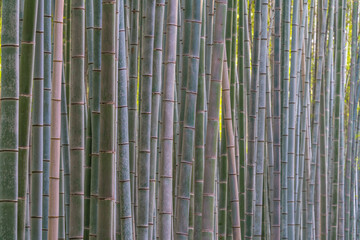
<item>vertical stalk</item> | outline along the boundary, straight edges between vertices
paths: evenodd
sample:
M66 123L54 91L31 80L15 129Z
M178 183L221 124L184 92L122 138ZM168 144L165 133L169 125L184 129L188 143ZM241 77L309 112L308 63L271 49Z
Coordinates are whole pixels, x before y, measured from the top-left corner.
M128 123L127 88L127 82L128 78L127 73L126 50L125 35L124 0L120 0L119 3L119 38L118 77L118 88L119 92L117 101L118 121L118 141L117 170L117 212L116 233L117 239L132 239L133 233L132 222L131 197L129 151Z
M181 151L177 199L176 204L176 224L175 222L176 239L182 239L187 238L186 234L188 233L189 223L190 193L191 184L192 166L194 151L195 118L196 116L196 104L198 83L200 44L201 25L202 15L202 7L203 1L201 0L193 3L193 5L190 10L191 17L185 20L189 22L190 31L189 46L187 60L187 75L188 79L184 98L182 104L184 107L184 115L183 128L179 130L182 131L182 139L180 138L182 148Z
M38 0L38 8L36 32L35 58L34 73L33 105L32 106L32 127L31 132L32 136L31 161L31 212L31 238L36 239L41 238L42 232L42 214L43 170L43 122L44 118L43 114L44 88L44 0Z
M52 123L51 127L50 172L49 176L50 180L49 187L49 208L48 223L49 221L48 239L57 239L58 235L59 198L59 184L60 152L60 138L61 108L61 89L63 50L62 38L63 28L63 7L64 3L63 0L55 0L54 20L54 41L53 64L52 90L51 115Z
M52 4L52 0L45 0L44 3L44 88L43 115L44 113L43 122L44 126L43 127L43 178L42 215L42 239L47 240L48 220L49 194L49 176L50 154L50 143L51 139L50 137L51 115L51 79L52 65L51 61L52 53L52 25L51 20L52 16L51 11Z
M217 144L219 132L219 117L221 81L222 77L224 52L226 18L227 0L216 1L216 9L217 13L215 17L214 34L214 42L212 56L211 69L212 67L208 107L207 125L206 138L207 140L205 148L204 182L203 193L202 229L202 239L213 239L214 235L214 221L215 183L215 179L217 152Z
M249 125L248 129L250 129L248 136L248 157L246 179L246 191L245 214L246 223L245 230L245 238L253 238L254 207L253 202L255 198L254 194L255 184L255 173L257 150L257 129L258 121L257 117L258 113L258 100L259 92L258 94L259 74L260 47L261 21L261 0L256 0L255 5L254 27L254 31L252 55L252 70L250 87L249 108L248 114L249 118Z
M205 3L203 9L203 13L202 20L200 46L200 53L198 89L198 93L196 105L196 111L195 134L195 154L194 179L195 183L194 198L194 235L193 239L201 239L202 209L202 203L204 171L204 162L205 132L205 123L206 117L205 113L206 107L206 91L205 60L205 49L206 51L205 43L206 39L205 38L206 26L205 22L206 15L204 11L205 9Z
M262 235L263 206L264 178L265 135L265 128L266 106L266 73L267 57L266 55L268 51L267 44L267 32L268 24L267 26L268 16L268 0L262 0L261 7L261 36L260 47L259 84L259 90L258 99L259 103L258 108L258 115L257 134L258 140L257 138L256 169L255 183L256 181L255 193L254 228L254 239L260 239Z
M1 89L0 114L0 204L0 236L6 240L17 239L17 235L18 185L18 151L19 129L19 57L19 18L20 0L4 1L2 4L2 20L1 45L2 59L1 70L2 74Z
M167 7L166 34L164 62L164 84L163 88L162 111L161 150L159 170L160 170L159 203L159 228L158 237L161 239L171 239L172 229L172 197L173 191L172 187L173 185L172 181L173 177L172 175L173 159L173 136L174 138L173 130L175 82L176 56L176 48L172 46L177 40L178 5L178 0L169 0Z
M156 168L158 164L158 155L157 148L159 143L158 139L159 127L159 121L160 103L161 97L162 75L162 59L163 55L162 51L163 47L163 38L164 20L165 0L157 0L156 3L155 28L154 50L153 71L152 94L152 104L151 127L151 142L150 165L150 173L149 177L150 181L149 220L149 239L151 239L156 231L153 220L156 216L154 209L155 209L156 183Z
M69 111L70 115L69 121L70 137L69 135L70 145L70 174L70 212L69 235L70 238L83 238L84 230L84 160L85 154L84 149L85 145L84 141L85 137L84 126L85 122L84 115L84 100L85 98L84 93L85 91L84 86L85 80L84 75L84 71L79 71L80 69L84 69L85 47L85 0L71 0L71 10L71 38L70 42L71 48L71 52L70 101Z
M97 235L98 239L113 239L113 207L114 209L113 202L115 199L114 190L115 178L113 170L114 168L114 146L114 131L115 127L114 121L115 89L115 46L116 42L115 35L115 19L116 1L112 0L102 0L102 14L101 57L101 78L102 80L100 86L100 135L99 158L99 175L98 180L99 188L97 216Z
M237 172L235 154L235 139L233 127L233 121L231 113L231 107L230 86L227 66L226 57L225 55L225 60L223 63L224 67L223 68L222 95L222 99L224 106L223 112L225 127L226 125L226 147L228 154L228 166L229 188L229 200L231 204L231 221L232 233L234 239L241 239L240 219L239 210L239 196L238 187ZM230 208L230 206L227 207Z
M141 54L141 74L140 83L141 87L140 92L140 103L139 137L138 160L138 201L137 224L137 237L140 239L147 239L148 235L149 201L149 187L150 153L151 111L152 82L153 64L153 58L155 19L155 0L154 0L144 2L144 11Z
M99 185L98 181L99 173L99 156L100 134L100 90L101 68L101 45L102 41L101 37L102 19L102 7L101 0L93 0L94 16L94 39L93 52L94 56L93 79L93 96L91 118L92 146L92 155L91 164L92 168L91 172L90 195L90 226L89 233L90 239L97 239L97 215L98 201Z
M34 67L35 34L36 26L38 4L37 0L33 1L27 0L24 3L23 28L21 43L20 70L19 101L19 159L18 178L19 176L18 185L18 237L20 239L24 239L25 237L26 194L28 169L30 137L30 116L32 87Z
M85 168L84 172L85 176L84 197L84 238L89 240L90 216L90 209L91 175L92 143L92 124L91 122L92 118L93 96L93 85L94 53L94 5L93 7L94 1L90 0L85 2L86 6L85 17L86 24L87 60L88 65L87 68L87 75L89 86L89 100L87 110L88 110L86 127L87 127L86 137L86 141L85 146L86 146L85 157Z
M340 130L341 126L340 119L341 90L342 78L342 33L343 35L342 29L343 17L342 19L343 4L343 0L338 0L338 14L337 18L336 41L336 78L335 93L334 112L333 139L332 143L333 157L332 193L331 208L331 220L330 239L337 239L338 227L338 205L337 207L339 197L338 193L339 175L339 162L341 157L340 144Z

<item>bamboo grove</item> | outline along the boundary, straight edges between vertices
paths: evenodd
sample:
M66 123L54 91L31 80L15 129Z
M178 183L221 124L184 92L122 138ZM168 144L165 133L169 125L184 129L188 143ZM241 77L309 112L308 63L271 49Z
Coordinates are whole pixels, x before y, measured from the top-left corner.
M70 239L113 240L262 239L360 239L360 168L358 161L360 154L360 73L359 0L8 0L1 0L0 183L0 240Z

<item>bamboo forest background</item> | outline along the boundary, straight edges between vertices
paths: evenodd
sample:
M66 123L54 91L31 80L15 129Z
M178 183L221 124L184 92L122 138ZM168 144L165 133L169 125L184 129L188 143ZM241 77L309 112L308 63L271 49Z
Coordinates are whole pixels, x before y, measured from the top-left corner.
M360 113L359 109L360 81L359 0L53 0L1 0L1 51L0 152L0 240L28 239L165 239L360 239L360 169L358 165L360 150Z

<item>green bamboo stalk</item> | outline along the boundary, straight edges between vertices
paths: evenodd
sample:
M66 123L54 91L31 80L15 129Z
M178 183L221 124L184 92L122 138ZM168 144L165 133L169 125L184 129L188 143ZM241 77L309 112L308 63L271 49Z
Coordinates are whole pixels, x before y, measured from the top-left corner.
M288 217L287 196L287 188L288 190L287 182L288 147L289 110L289 66L290 58L289 60L290 44L290 17L291 1L287 0L283 1L282 14L283 15L282 34L281 61L281 70L282 92L282 98L281 125L281 159L282 163L281 170L281 231L281 238L288 238L287 222L288 223L287 215Z
M332 144L333 146L333 168L332 189L331 212L331 220L330 239L337 239L338 230L338 226L337 222L338 218L338 205L337 207L339 197L338 193L339 173L339 162L341 158L341 152L339 152L340 140L340 130L341 126L340 119L340 111L341 91L342 77L341 72L342 56L341 52L342 46L342 26L343 20L342 15L343 7L342 9L343 0L338 0L338 15L337 19L336 40L336 83L335 92L334 115L334 123L333 128L334 136Z
M69 136L68 119L67 106L66 87L65 76L64 65L63 67L63 72L61 84L61 159L63 163L64 175L64 191L65 197L64 201L65 209L65 233L66 239L69 239L69 230L70 196L70 155Z
M235 154L235 140L233 126L233 121L231 113L231 105L230 86L227 67L226 56L225 57L223 64L224 65L223 70L222 93L222 99L224 106L224 120L226 127L226 146L228 153L228 166L229 188L230 192L229 196L229 200L231 204L231 220L232 234L234 239L241 239L240 219L239 210L239 196L238 187L237 172Z
M207 0L206 3L206 37L205 62L206 85L206 99L208 99L209 95L210 86L211 80L211 68L212 62L211 64L212 58L213 41L214 21L214 17L215 13L214 6L214 0Z
M149 205L149 181L150 159L150 143L151 109L152 83L153 61L155 18L155 0L144 2L144 11L141 50L141 74L140 83L141 87L140 92L140 96L141 105L140 103L139 135L138 164L138 197L138 206L136 230L138 239L147 239L148 235Z
M101 70L100 105L100 135L99 158L99 175L98 180L99 188L97 216L97 237L100 239L113 239L113 202L115 198L114 193L114 146L114 128L115 130L114 121L115 89L115 19L116 2L112 0L102 0L102 25L101 66Z
M260 53L259 77L258 112L257 137L256 169L255 182L256 182L255 191L254 227L254 239L261 239L262 233L263 206L264 178L264 165L265 143L265 128L266 106L266 73L267 57L266 55L268 50L267 47L267 32L268 24L267 26L268 16L268 0L263 0L261 3L261 30Z
M253 202L255 198L254 194L255 186L255 174L257 147L257 128L258 122L257 118L258 106L258 92L259 74L260 46L261 20L261 0L257 0L255 4L254 33L252 53L252 70L250 88L249 109L248 113L249 119L249 129L253 129L248 133L248 157L246 179L246 191L245 214L246 223L245 230L245 238L253 238L254 207Z
M13 1L4 1L2 4L2 24L1 41L2 63L1 67L2 77L1 85L0 118L0 196L0 237L7 240L13 239L17 239L17 233L18 187L18 154L19 108L19 27L19 14L20 4L19 0Z
M162 68L162 58L163 38L164 20L165 0L157 0L156 5L155 28L154 50L154 54L152 92L152 105L151 128L151 140L150 173L150 190L149 213L149 239L151 239L156 231L154 227L154 219L156 215L154 211L155 206L156 184L156 167L158 163L158 155L157 148L159 143L158 138L159 126L158 121L159 123L160 102L161 98Z
M339 173L338 192L339 196L338 203L338 239L345 239L345 153L345 120L344 116L345 108L344 104L345 100L345 83L346 75L345 70L345 65L347 57L347 54L345 50L346 43L345 39L346 11L346 0L343 3L342 14L338 16L342 18L342 24L340 28L342 29L341 42L342 42L341 57L341 75L340 104L340 130L339 139L340 143L339 152Z
M33 81L34 81L32 113L32 131L31 167L30 165L31 173L31 238L36 239L41 238L42 232L42 214L43 170L43 123L44 117L43 113L44 89L44 0L38 0L38 8L36 32L35 60Z
M37 0L33 1L28 0L24 2L23 30L21 42L20 71L19 100L19 165L18 174L19 178L18 187L18 239L25 239L25 211L27 179L28 169L29 150L30 132L30 120L31 98L34 67L35 32L36 26L38 2Z
M354 156L352 156L353 148L352 149L353 139L353 117L355 94L355 89L354 87L356 79L355 78L355 61L356 61L358 29L358 1L353 1L352 26L352 30L351 53L351 65L350 63L351 74L350 79L349 114L347 129L347 145L345 169L345 238L349 240L350 234L350 213L351 211L350 204L352 201L350 197L351 189L352 167L352 163L354 160Z
M64 160L61 152L60 161L60 172L59 191L59 229L58 240L64 240L66 239L65 220L65 203L64 180L64 170L63 165Z
M89 240L90 216L90 203L91 181L91 164L92 154L91 156L92 148L92 125L91 121L92 117L93 97L93 80L94 58L94 17L93 0L85 1L86 6L85 19L86 23L87 57L87 76L89 84L89 100L88 104L87 125L86 140L85 147L86 145L85 158L85 174L84 205L84 238Z
M90 179L91 177L90 198L90 226L89 233L90 239L97 239L97 217L98 199L99 187L98 183L99 169L99 156L100 134L100 90L101 68L101 45L102 41L101 39L102 17L102 7L101 0L93 0L94 18L94 39L93 52L94 56L93 79L93 96L91 117L92 146L92 156L91 163L92 169Z
M51 129L50 169L49 176L50 181L49 186L49 209L48 220L49 224L48 229L48 239L57 239L58 235L59 198L59 178L60 156L60 128L61 116L60 112L61 100L61 86L62 70L63 48L62 42L63 24L63 0L55 0L54 21L54 41L53 64L52 90L51 117L52 120Z
M305 153L307 136L306 123L308 121L307 116L307 111L308 106L307 104L309 96L309 80L306 76L305 63L305 51L302 51L300 80L304 86L303 88L303 92L301 96L301 105L302 111L301 109L300 126L300 137L298 167L299 168L298 172L296 188L297 196L296 202L295 229L295 239L300 239L301 231L300 226L301 228L301 221L302 213L301 215L302 208L305 203L301 200L305 197L303 195L304 183ZM303 47L306 45L303 41ZM305 41L307 37L306 35Z
M221 134L219 152L220 155L218 161L218 200L218 214L217 218L218 222L218 234L217 232L218 239L222 239L222 240L227 238L226 234L227 226L227 211L228 205L227 207L228 202L228 158L226 140L226 134L224 118L224 111L222 111ZM224 109L224 102L222 102L222 109Z
M204 154L205 140L206 100L206 83L205 66L206 58L205 60L206 41L205 37L206 29L206 25L204 21L206 21L205 6L204 2L203 8L202 23L201 30L200 49L200 53L198 89L198 93L196 105L196 111L195 134L195 154L194 179L195 183L194 200L195 204L194 209L194 235L193 239L201 239L202 212L202 200L203 190L204 168Z
M71 46L71 53L70 102L69 110L70 115L69 122L69 129L71 129L69 138L70 142L70 173L70 213L69 234L69 238L77 238L82 239L84 234L84 163L85 154L84 149L85 145L84 141L85 137L84 126L85 122L84 115L84 91L85 93L84 84L84 71L79 71L79 69L84 69L85 47L85 0L71 0L71 10L71 38L70 42Z
M245 49L244 43L245 37L245 28L244 24L245 20L244 15L245 5L245 1L241 1L239 4L239 16L238 43L238 74L239 78L238 97L238 115L238 121L239 151L240 154L239 159L240 163L239 172L239 193L240 215L242 234L242 238L244 237L245 221L245 178L245 174L246 156L247 158L246 149L246 140L247 106L247 81L245 81L245 55L244 57Z
M119 46L118 77L119 75L118 84L119 93L117 101L118 105L117 109L118 113L118 147L119 151L117 157L118 180L117 181L117 202L118 206L117 215L117 222L116 229L117 239L132 239L133 233L132 222L131 199L130 172L129 153L128 120L127 91L127 71L126 54L125 31L124 8L124 2L123 0L119 2Z
M315 226L316 222L314 218L315 190L316 167L317 163L318 156L319 134L320 103L321 85L322 71L324 55L325 38L326 26L326 12L322 2L320 3L321 19L321 25L319 29L321 33L320 38L320 43L317 62L318 64L316 67L316 84L314 96L315 101L314 108L314 112L312 132L312 152L311 154L312 156L310 174L310 179L308 188L308 196L307 229L307 238L313 236L313 227Z
M129 137L130 149L129 147L130 155L130 170L131 178L132 204L134 220L136 216L135 207L135 193L136 187L135 183L136 155L136 143L137 121L137 104L138 74L138 49L139 41L138 43L139 33L139 0L131 1L131 11L130 15L131 21L131 27L129 39L129 45L130 43L129 52L129 81L128 85L129 91L128 101L129 109Z
M49 176L50 154L50 143L51 139L50 136L51 114L51 77L52 65L51 61L52 53L51 39L52 33L51 13L52 1L50 0L45 0L44 3L44 88L43 115L44 113L43 122L43 163L43 193L42 200L43 198L42 207L42 239L47 240L48 220L49 192Z
M272 99L271 92L272 92L271 85L271 79L270 74L267 74L266 89L266 126L268 126L266 129L266 139L267 143L266 150L266 155L269 161L264 163L268 165L265 168L264 183L266 188L269 188L264 191L267 196L264 195L265 206L264 211L268 214L264 218L264 226L266 230L265 236L270 239L273 229L270 224L271 223L271 219L274 213L274 154L275 156L274 150L273 123ZM267 58L267 72L271 71L270 70L270 62ZM267 207L268 211L265 211Z
M320 111L320 169L321 177L320 182L321 200L320 204L321 212L320 227L321 225L321 239L327 239L328 225L328 200L327 181L328 176L327 172L328 166L328 158L327 149L328 145L327 141L326 120L327 122L325 107L326 103L325 90L326 92L325 78L323 75L323 82L321 88Z
M182 239L187 238L189 223L190 192L191 184L192 165L194 153L194 141L195 127L196 107L196 103L198 83L200 44L202 9L203 1L198 1L193 3L192 7L190 9L190 16L184 20L189 22L190 27L189 38L188 60L182 64L188 63L186 67L188 72L185 76L183 71L183 82L188 76L185 96L182 100L181 106L184 106L184 115L183 128L180 127L182 138L180 136L180 141L182 141L180 159L178 187L178 191L176 205L176 224L175 222L176 239ZM183 28L187 28L185 24Z
M159 230L157 235L161 239L171 239L172 229L172 198L173 188L172 179L173 143L173 127L175 88L176 49L172 46L177 40L177 34L178 4L178 0L169 0L167 7L166 34L165 48L166 50L164 57L164 84L163 89L162 112L161 148L160 163L159 168L160 172L159 201Z
M299 1L293 1L293 13L292 30L291 53L290 85L289 110L288 127L289 125L288 134L289 132L287 154L288 159L287 170L287 188L287 199L288 217L287 221L288 229L288 239L294 239L295 235L295 164L295 136L297 101L298 100L297 95L298 89L297 91L298 82L297 84L298 68L297 70L298 64L298 44L299 20Z
M214 235L214 222L215 180L215 176L217 153L217 147L219 123L220 94L223 65L225 34L226 13L227 7L227 0L216 1L217 13L215 17L213 47L211 67L212 68L208 107L207 126L206 136L207 142L205 148L204 180L203 195L202 227L202 239L213 239Z
M175 231L178 231L177 226L178 218L177 216L178 212L177 207L180 205L177 203L178 199L178 194L181 183L180 174L181 169L179 165L180 165L183 158L183 147L182 147L184 135L184 125L186 110L185 111L186 106L187 84L189 78L191 78L191 72L189 72L189 66L191 63L190 51L192 34L193 22L192 23L193 13L193 1L189 0L185 0L181 2L181 14L179 14L180 18L179 17L178 21L181 27L180 30L181 33L178 34L180 47L178 52L179 58L179 76L177 80L179 113L179 133L177 137L178 141L177 160L175 164L174 187L175 194L174 197L174 203L175 209L174 216L176 219L175 227ZM185 225L188 225L187 219ZM183 215L179 217L183 219ZM188 215L187 211L185 214ZM183 220L179 220L180 222ZM189 184L186 185L190 186Z

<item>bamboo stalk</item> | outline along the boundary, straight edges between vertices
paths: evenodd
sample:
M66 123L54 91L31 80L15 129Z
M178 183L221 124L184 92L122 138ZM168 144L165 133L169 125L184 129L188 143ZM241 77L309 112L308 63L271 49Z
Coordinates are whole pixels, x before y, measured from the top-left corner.
M202 239L213 239L214 235L214 221L215 183L215 174L217 154L217 147L219 123L220 93L223 65L225 33L226 14L227 4L227 0L216 1L217 13L215 17L214 34L214 41L211 66L212 66L208 108L207 124L205 153L204 176L203 199L202 224Z
M176 52L176 48L170 48L171 44L177 41L177 27L176 27L178 16L178 0L169 0L167 5L166 36L165 47L166 51L164 57L164 84L163 88L162 111L161 149L159 171L160 169L159 203L159 231L157 235L161 239L171 239L172 229L171 217L173 212L172 201L172 196L173 190L172 185L173 149L173 129L175 82Z
M21 43L20 70L19 101L19 147L18 190L18 239L25 239L25 215L26 210L25 206L26 202L26 190L28 183L27 178L28 172L28 168L30 136L30 116L32 87L34 68L35 33L37 16L38 2L37 0L33 1L28 0L24 2L23 29Z
M102 0L102 27L101 64L101 78L102 80L100 86L100 134L99 157L99 173L98 180L99 188L97 216L97 237L100 239L113 239L113 229L114 231L113 220L114 209L113 202L115 198L114 192L115 178L113 170L114 168L114 131L115 127L114 120L115 90L115 46L116 42L115 37L115 18L116 2L112 0Z
M156 185L156 168L158 164L158 154L157 150L159 142L158 139L159 127L160 103L161 97L162 75L162 58L164 22L165 0L156 0L155 30L154 49L153 71L152 94L152 105L151 128L151 142L150 165L150 173L149 177L150 181L150 188L149 215L149 239L152 239L153 235L156 235L156 228L154 228L154 218L156 218L155 207Z
M43 148L43 193L42 200L43 198L42 207L42 239L47 240L48 220L49 194L49 177L50 155L50 145L51 139L50 135L51 117L51 82L52 62L51 64L52 52L51 40L52 32L51 14L52 0L45 0L44 3L44 88L43 115L44 113L43 122L44 126L43 129L43 141L44 139Z
M62 44L63 22L63 0L55 0L54 23L54 41L53 64L52 90L51 117L52 122L51 127L50 171L49 176L50 180L49 187L49 211L48 220L49 224L48 229L48 239L57 239L58 235L59 200L59 184L60 152L60 129L61 116L60 112L61 102L61 88L62 66L63 47Z
M71 38L70 42L71 46L71 58L70 95L69 111L70 115L69 122L69 129L71 129L69 138L70 142L70 174L70 211L69 234L69 238L83 238L84 232L84 160L85 154L84 149L85 145L84 141L85 137L84 126L85 122L84 115L84 91L85 93L84 84L84 71L80 71L77 69L84 69L85 41L85 0L71 0L71 10Z
M175 222L176 239L182 239L187 238L187 234L189 230L189 217L191 181L193 156L194 154L194 143L196 108L196 104L198 83L200 44L202 9L203 1L196 1L191 8L191 17L184 20L190 22L190 32L187 67L188 77L186 89L186 93L183 100L182 105L184 105L184 115L183 128L179 130L182 131L182 138L180 138L182 148L181 150L179 172L178 189L176 205L176 224ZM183 75L183 82L187 77Z
M18 155L19 111L19 58L19 22L18 20L19 16L20 2L16 0L14 1L4 1L2 4L2 25L1 40L2 62L1 69L2 73L0 111L0 185L0 235L5 239L17 239L17 211L18 205L17 201L18 197Z
M43 113L44 89L44 15L44 0L38 0L38 9L36 31L35 60L33 81L34 83L33 95L32 130L31 128L32 136L31 163L30 167L31 171L31 228L31 238L34 239L41 238L42 232L42 213L43 171L43 127L44 117Z

